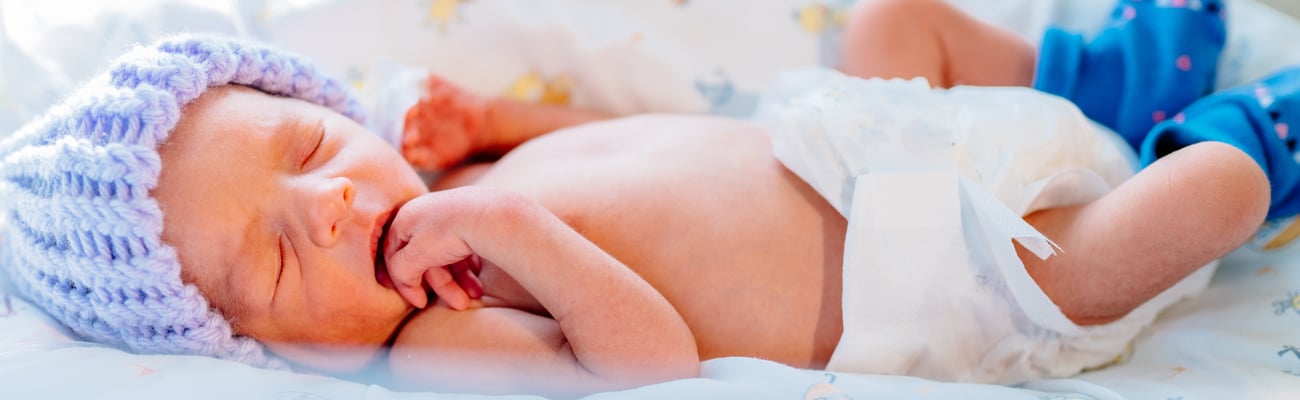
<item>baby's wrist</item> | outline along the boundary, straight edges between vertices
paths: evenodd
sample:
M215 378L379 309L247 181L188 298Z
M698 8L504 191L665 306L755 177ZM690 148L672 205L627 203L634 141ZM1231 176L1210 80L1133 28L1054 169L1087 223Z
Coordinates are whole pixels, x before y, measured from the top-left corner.
M489 147L492 141L491 134L492 129L491 116L491 101L475 94L460 90L454 97L450 103L454 113L460 120L461 128L469 144L470 155L479 152Z
M477 131L473 135L473 142L476 152L488 150L495 148L502 142L498 128L500 125L499 120L502 116L501 100L496 98L490 98L481 100L475 114L479 120Z

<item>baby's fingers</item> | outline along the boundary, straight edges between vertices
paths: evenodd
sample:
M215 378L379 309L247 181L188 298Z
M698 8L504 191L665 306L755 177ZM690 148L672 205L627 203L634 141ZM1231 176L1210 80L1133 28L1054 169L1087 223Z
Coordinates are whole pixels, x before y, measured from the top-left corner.
M410 277L401 276L402 269L395 270L390 268L390 277L393 283L394 287L403 298L416 308L422 309L427 306L428 300L427 292L420 280L420 274Z
M447 267L471 256L473 252L457 232L457 216L464 215L455 211L460 208L458 197L441 191L420 196L407 202L399 209L386 235L384 250L384 259L394 286L404 299L417 308L423 308L428 305L426 283L441 297L448 297L467 296L459 286ZM457 302L453 299L448 303L463 307L469 301ZM454 289L447 288L449 283Z
M432 135L431 131L435 129L420 113L425 103L421 102L410 108L406 115L400 148L403 156L409 163L419 169L431 170L439 168L435 150L428 135Z
M484 291L483 284L472 269L471 265L471 261L467 259L451 266L450 270L457 284L462 288L469 298L474 299L482 298Z
M438 169L439 163L436 153L429 147L420 147L403 147L402 152L403 158L414 167L424 170L434 170Z
M421 246L411 246L407 240L405 230L395 221L393 227L389 229L388 242L384 247L387 271L394 287L403 298L416 308L422 309L428 305L427 289L424 285L424 278L427 271L446 268L438 267L425 267L430 264L437 265L436 263L428 263L424 262L429 256L420 254Z
M464 289L457 283L448 267L441 267L427 270L424 275L425 280L439 298L445 301L453 310L464 310L469 307L470 298Z

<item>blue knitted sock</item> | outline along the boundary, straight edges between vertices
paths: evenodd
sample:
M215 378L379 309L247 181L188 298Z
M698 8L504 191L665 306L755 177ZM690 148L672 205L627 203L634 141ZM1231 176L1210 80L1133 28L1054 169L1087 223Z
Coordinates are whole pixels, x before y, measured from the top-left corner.
M1182 113L1155 127L1140 148L1140 159L1144 167L1158 158L1188 145L1204 141L1217 141L1230 144L1246 152L1261 166L1268 177L1272 192L1271 205L1266 219L1274 220L1300 214L1300 162L1298 162L1297 141L1300 131L1293 134L1288 131L1290 126L1300 127L1300 67L1292 67L1255 82L1220 92L1195 102Z
M1120 0L1113 13L1111 23L1090 42L1085 43L1081 35L1052 27L1044 35L1033 88L1072 100L1086 116L1116 131L1136 149L1152 127L1213 90L1216 70L1225 37L1222 0Z

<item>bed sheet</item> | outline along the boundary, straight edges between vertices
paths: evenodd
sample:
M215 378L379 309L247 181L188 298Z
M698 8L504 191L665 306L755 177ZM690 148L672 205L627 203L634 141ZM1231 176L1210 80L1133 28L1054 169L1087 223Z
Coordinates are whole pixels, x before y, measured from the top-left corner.
M833 65L838 61L839 28L852 0L634 0L615 2L592 0L535 1L521 0L235 0L224 2L193 0L104 1L92 4L69 1L0 0L0 135L11 132L133 43L150 41L169 32L212 32L250 37L278 44L315 58L358 90L374 110L371 126L381 132L393 130L394 112L411 94L400 89L424 71L436 71L477 92L539 102L580 105L615 112L705 112L744 117L752 108L760 91L781 70L813 64ZM1168 310L1114 365L1070 379L1038 381L1014 387L944 383L910 377L855 375L802 370L748 357L704 361L702 377L590 396L594 398L744 398L767 399L862 398L985 399L1279 399L1300 398L1300 245L1279 252L1265 253L1249 247L1225 259L1207 292ZM398 393L379 386L308 374L261 370L234 363L197 357L133 355L72 339L64 328L8 290L0 273L0 398L328 398L332 399L475 398L479 396L438 393ZM1219 88L1231 86L1300 61L1300 24L1250 0L1235 0L1229 8L1229 44L1220 67ZM978 17L1004 26L1034 42L1050 22L1087 32L1101 26L1113 0L950 0Z

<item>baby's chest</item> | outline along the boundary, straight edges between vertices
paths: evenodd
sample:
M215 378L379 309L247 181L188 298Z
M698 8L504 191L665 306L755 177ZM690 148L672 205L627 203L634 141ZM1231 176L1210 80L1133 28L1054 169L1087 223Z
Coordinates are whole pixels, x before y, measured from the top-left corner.
M604 123L545 136L516 149L485 174L479 184L517 191L539 202L585 237L656 285L682 287L681 277L690 276L692 284L723 284L740 276L762 273L779 281L797 266L822 266L830 253L837 268L839 251L827 251L826 246L842 247L844 221L831 206L774 158L767 135L748 124L699 118L663 118Z

